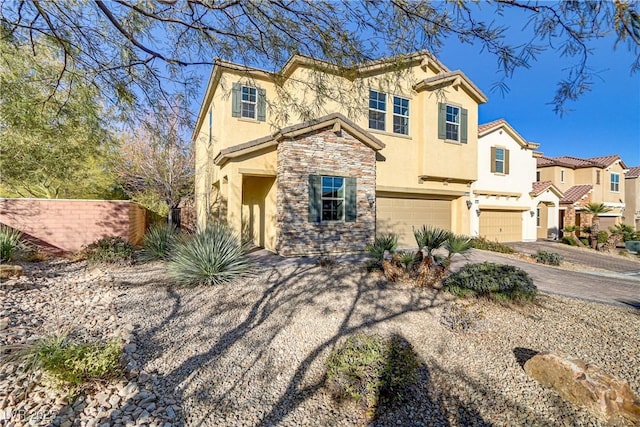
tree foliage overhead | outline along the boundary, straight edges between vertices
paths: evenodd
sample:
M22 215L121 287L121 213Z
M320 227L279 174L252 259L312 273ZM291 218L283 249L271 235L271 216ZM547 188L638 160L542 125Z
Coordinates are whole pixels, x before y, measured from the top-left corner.
M90 0L45 1L35 0L9 0L0 4L0 24L13 34L16 43L29 46L35 52L41 50L41 40L50 40L62 51L67 65L66 73L80 73L102 88L102 93L126 113L131 105L142 102L152 106L161 98L169 98L169 91L186 92L195 85L190 84L192 66L212 64L214 56L275 71L295 52L325 59L345 67L367 60L426 49L436 54L445 46L448 36L467 43L476 43L495 57L504 79L519 68L531 66L541 51L553 50L568 58L565 77L559 83L554 102L556 109L562 111L566 102L576 99L593 85L590 64L590 42L610 35L631 52L630 67L635 70L639 66L638 51L640 44L640 13L637 1L564 1L494 0L485 2L409 0L372 1L362 0ZM518 10L530 21L523 33L529 40L515 41L507 35L505 25L500 23L501 15L508 10Z
M41 35L33 39L39 48L35 53L24 46L17 46L9 34L0 31L0 188L5 195L48 198L109 197L114 182L106 171L104 160L110 156L112 147L110 135L105 125L105 111L100 103L98 90L71 71L63 72L65 65L58 55L55 44L48 44Z

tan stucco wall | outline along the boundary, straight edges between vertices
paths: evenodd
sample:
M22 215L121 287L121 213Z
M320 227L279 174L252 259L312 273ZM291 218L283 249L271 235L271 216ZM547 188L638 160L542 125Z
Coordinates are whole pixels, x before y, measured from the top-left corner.
M625 182L625 200L624 223L636 227L637 225L637 219L640 219L640 178L629 178L624 180Z

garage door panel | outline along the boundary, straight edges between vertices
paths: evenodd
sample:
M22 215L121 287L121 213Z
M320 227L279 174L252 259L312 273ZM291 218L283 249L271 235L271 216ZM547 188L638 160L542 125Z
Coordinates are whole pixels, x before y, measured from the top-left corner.
M403 246L415 246L415 240L413 234L413 229L421 227L424 225L430 225L449 230L451 229L451 202L448 200L440 200L430 199L378 197L376 200L377 228L377 233L386 233L393 232L399 234L399 244Z
M482 210L481 210L479 227L480 235L486 237L488 240L502 242L513 242L522 240L522 212L518 211Z

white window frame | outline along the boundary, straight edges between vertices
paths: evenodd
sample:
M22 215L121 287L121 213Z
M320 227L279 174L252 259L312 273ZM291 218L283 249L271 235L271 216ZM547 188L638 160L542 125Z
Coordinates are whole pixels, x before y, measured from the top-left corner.
M393 118L392 129L393 133L403 135L409 135L409 125L410 103L410 99L394 95L393 96ZM396 117L403 123L398 125L398 128L406 131L404 132L396 130ZM405 108L402 104L403 101L406 101L406 111L407 112L403 113L403 109ZM396 107L398 107L398 112L396 112ZM400 101L397 105L396 101Z
M461 107L456 106L447 104L445 108L445 136L446 140L456 141L460 141L461 121ZM449 120L450 112L450 108L454 119L457 119L457 121L453 120L454 121ZM455 138L450 137L450 128L452 136L455 129ZM454 112L457 111L457 113Z
M620 190L619 191L620 181L620 174L618 173L611 172L610 175L610 191L618 193ZM616 177L616 179L614 182L614 177Z
M501 147L494 147L495 149L495 158L493 159L495 168L495 173L498 174L505 174L506 158L505 160L506 154L506 149ZM498 151L502 151L502 159L498 159ZM498 167L499 163L501 165L501 169L500 171Z
M257 108L258 90L256 87L245 85L241 85L241 112L240 116L244 118L257 119ZM249 106L253 106L253 115L245 114L245 105ZM245 99L245 89L247 89L247 99ZM251 99L253 95L253 100Z
M381 131L386 131L386 121L387 99L387 94L383 92L371 89L369 91L369 129ZM373 122L382 124L382 128L376 127L372 127L372 113L378 117ZM376 94L376 99L375 97L375 101L371 95ZM372 105L373 102L376 105ZM381 109L381 104L383 104Z
M321 201L320 199L321 221L324 222L345 222L346 201L345 197L346 189L346 178L338 176L321 176ZM333 212L335 209L327 210L324 209L324 201L335 201L342 202L342 213L340 218L334 219L325 219L325 212ZM332 197L334 196L325 196L325 179L331 179L332 184L330 188L336 188L334 185L335 180L338 179L342 180L342 186L337 188L338 193L342 188L342 196ZM338 212L340 204L337 204L335 211Z

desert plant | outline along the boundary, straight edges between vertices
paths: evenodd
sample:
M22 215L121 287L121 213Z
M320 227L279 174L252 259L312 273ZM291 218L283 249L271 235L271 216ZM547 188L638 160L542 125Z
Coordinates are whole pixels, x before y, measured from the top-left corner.
M12 260L16 252L19 248L21 244L22 238L22 234L20 231L4 225L0 223L0 262L7 262Z
M583 241L579 238L578 237L577 233L579 233L581 229L578 226L574 225L568 225L564 227L563 232L567 234L565 237L566 237L573 242L572 246L586 246Z
M471 247L476 249L485 250L501 253L505 253L510 254L515 252L512 248L508 246L498 242L489 240L482 236L480 237L476 237L471 240Z
M407 251L400 251L395 254L395 257L405 269L406 270L408 270L413 263L418 259L416 254L415 252Z
M609 238L609 233L606 231L602 230L598 232L597 237L597 242L598 244L602 244L607 242Z
M455 304L445 306L440 317L440 324L453 331L462 332L472 330L478 327L481 321L482 316L479 312L472 311L467 307Z
M352 399L364 407L369 417L374 417L377 409L382 405L390 405L397 402L404 397L403 392L407 386L417 381L418 375L419 360L410 343L401 337L396 335L389 338L384 338L379 335L358 334L348 338L343 346L333 351L327 359L327 384L334 397L341 399Z
M508 300L523 301L532 300L537 295L537 288L528 274L524 271L514 266L489 263L485 262L480 264L467 264L457 272L449 276L444 282L444 289L457 296L484 296L498 300Z
M188 285L217 285L245 277L251 273L251 264L246 254L246 246L242 244L238 235L224 223L213 223L202 231L195 234L188 240L178 243L168 263L168 272L177 282Z
M98 263L118 263L129 262L132 260L134 249L131 243L119 236L111 236L102 238L86 246L82 251L83 255L89 262Z
M635 231L632 226L625 224L621 223L613 226L609 228L611 234L621 235L624 242L629 241L640 240L640 231Z
M105 343L87 342L76 342L63 335L40 339L29 344L11 346L11 352L4 359L22 362L28 371L40 370L53 379L58 386L69 389L73 391L90 383L95 382L116 379L122 374L120 359L122 352L122 344L117 340L111 340Z
M559 266L563 260L563 258L560 254L553 252L541 250L538 250L537 253L532 255L533 258L537 260L535 262L548 265Z
M447 251L447 258L446 256L447 263L447 267L450 265L452 257L457 254L462 254L468 251L472 248L472 243L470 237L459 235L451 234L447 240L444 244L444 246Z
M388 233L376 236L373 243L367 244L365 251L372 257L376 260L382 261L385 251L389 251L390 253L394 253L397 247L398 241L398 235L394 233Z
M165 223L161 223L151 226L145 235L143 241L143 249L141 253L141 259L146 260L167 259L177 244L179 231L174 225Z
M423 225L421 228L413 230L414 236L419 249L426 249L426 256L433 258L433 252L444 245L451 235L451 232L446 230L428 225Z
M577 245L574 239L568 236L563 236L561 240L562 243L572 246L577 246Z
M610 212L612 209L604 204L602 203L590 203L586 206L585 210L587 213L592 215L592 223L590 233L591 246L595 249L597 248L599 234L599 216L604 213Z

